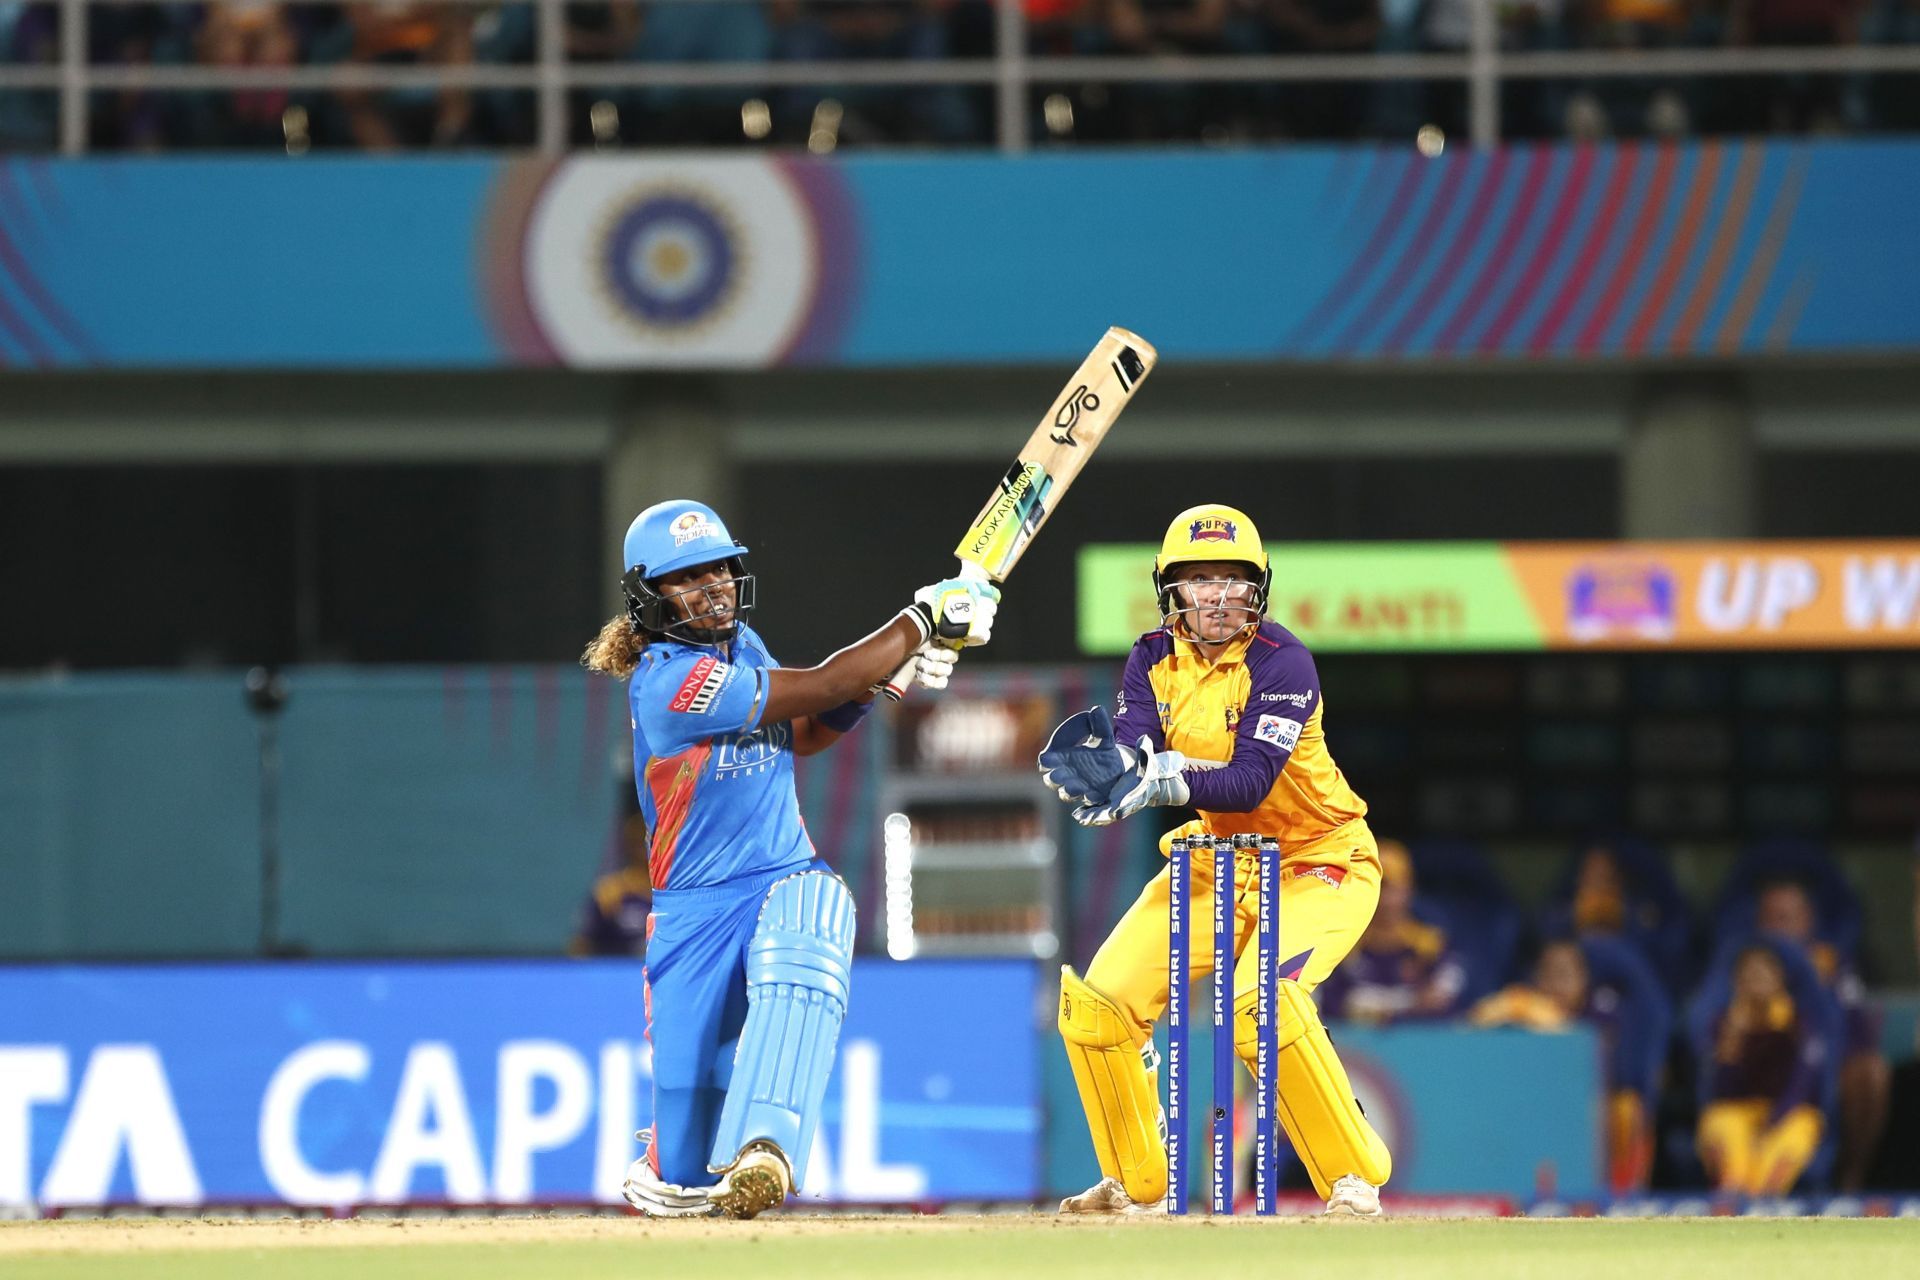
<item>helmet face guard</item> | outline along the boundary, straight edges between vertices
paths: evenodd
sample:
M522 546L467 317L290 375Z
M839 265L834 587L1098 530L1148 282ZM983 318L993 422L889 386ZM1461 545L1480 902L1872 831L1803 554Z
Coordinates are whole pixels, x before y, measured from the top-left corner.
M732 615L724 625L702 628L701 621L713 617L721 602L713 594L720 582L662 594L649 578L646 565L635 565L620 580L630 621L638 630L695 645L712 645L733 640L739 619L753 608L757 594L755 576L745 571L743 557L736 555L712 563L725 564L734 593ZM676 609L674 601L681 601L685 609Z
M1189 606L1181 604L1178 590L1182 583L1173 576L1174 569L1164 572L1156 565L1151 574L1162 624L1170 626L1177 621L1185 625L1187 621L1185 615L1216 606ZM1243 607L1250 613L1246 626L1254 626L1265 616L1271 585L1271 569L1243 561L1226 561L1242 565L1249 571L1252 590L1249 600ZM1188 625L1189 634L1195 629Z

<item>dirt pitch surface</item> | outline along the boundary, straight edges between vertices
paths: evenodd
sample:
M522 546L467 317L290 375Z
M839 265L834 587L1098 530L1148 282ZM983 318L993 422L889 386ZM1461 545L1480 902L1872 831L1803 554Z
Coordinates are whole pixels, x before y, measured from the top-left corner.
M1672 1275L1691 1280L1869 1280L1920 1275L1920 1221L1759 1219L1494 1221L1266 1219L1062 1219L1040 1214L922 1217L779 1215L748 1223L565 1217L241 1221L129 1219L0 1223L0 1275L9 1280L132 1276L147 1280L338 1277L371 1280L445 1276L465 1280L553 1276L571 1280L631 1280L635 1277L886 1277L890 1280L979 1277L989 1280L1125 1280L1129 1277L1216 1275L1226 1278L1443 1280L1538 1276L1544 1280L1645 1280Z

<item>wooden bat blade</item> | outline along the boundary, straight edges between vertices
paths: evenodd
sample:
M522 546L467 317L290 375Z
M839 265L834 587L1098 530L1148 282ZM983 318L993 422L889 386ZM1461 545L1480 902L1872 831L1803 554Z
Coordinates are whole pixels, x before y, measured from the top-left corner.
M1006 577L1157 362L1157 350L1123 327L1110 328L1065 386L955 550L959 559L979 566L996 583Z
M1003 582L1159 358L1154 347L1130 331L1116 326L1109 329L1068 381L956 548L963 574L979 573L996 583ZM916 663L911 658L880 687L887 697L898 701L911 682Z

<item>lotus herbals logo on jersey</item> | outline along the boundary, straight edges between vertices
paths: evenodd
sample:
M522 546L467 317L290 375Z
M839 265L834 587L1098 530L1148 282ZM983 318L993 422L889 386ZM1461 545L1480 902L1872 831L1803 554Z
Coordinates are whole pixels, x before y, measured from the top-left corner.
M791 738L790 722L782 721L761 728L749 734L739 734L718 740L715 745L714 765L716 778L723 779L764 772L772 767L789 746Z
M670 711L696 715L705 713L733 675L733 667L706 656L696 662L670 702Z
M1237 542L1237 526L1234 521L1219 517L1205 517L1191 522L1189 533L1189 543L1219 542L1232 544Z
M697 511L688 511L676 518L669 527L676 548L700 539L720 537L721 531L704 513Z

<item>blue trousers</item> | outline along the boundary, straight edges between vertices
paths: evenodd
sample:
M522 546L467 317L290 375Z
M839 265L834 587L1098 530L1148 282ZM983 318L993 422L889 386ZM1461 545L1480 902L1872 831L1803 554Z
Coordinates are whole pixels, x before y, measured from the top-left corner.
M744 961L767 890L779 879L804 871L829 871L819 860L791 864L712 887L656 891L645 963L648 1030L654 1077L653 1165L665 1181L684 1187L710 1186L718 1179L707 1167L748 1006Z

